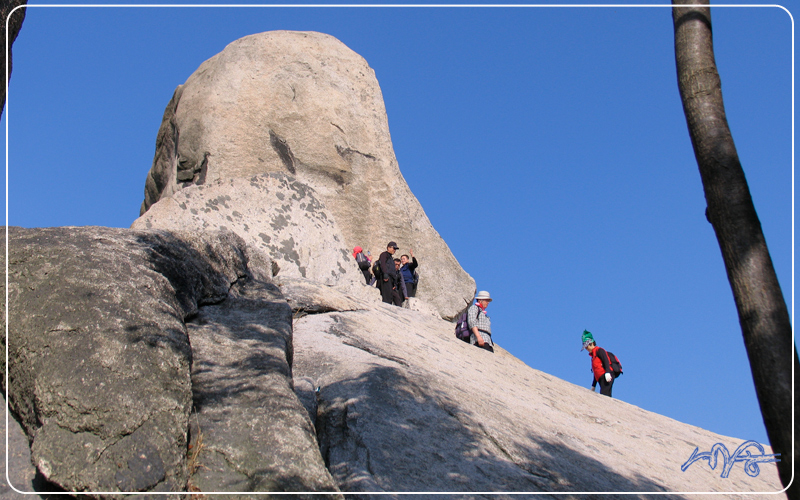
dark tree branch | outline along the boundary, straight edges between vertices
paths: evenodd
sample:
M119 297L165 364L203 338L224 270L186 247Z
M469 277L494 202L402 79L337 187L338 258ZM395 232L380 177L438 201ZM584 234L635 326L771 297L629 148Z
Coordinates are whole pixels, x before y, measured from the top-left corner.
M792 329L788 311L773 266L762 230L726 119L719 77L714 57L709 7L678 7L679 5L708 4L708 0L672 0L678 84L690 135L701 176L707 203L706 215L716 234L733 294L762 414L773 453L780 453L779 474L785 487L793 481L794 447L792 436L792 418L797 424L797 415L793 413L792 370L795 377L800 376L800 366L792 339ZM791 500L800 498L799 482L796 478L786 494Z
M12 46L21 28L27 9L23 8L18 9L11 14L14 9L21 5L26 5L27 0L0 0L0 19L2 19L2 28L0 28L1 43L5 46L6 40L6 21L8 21L8 45L4 54L4 61L8 66L8 78L10 79L12 67ZM6 102L6 86L2 85L0 91L1 95L0 104L0 117ZM2 70L5 71L5 64Z

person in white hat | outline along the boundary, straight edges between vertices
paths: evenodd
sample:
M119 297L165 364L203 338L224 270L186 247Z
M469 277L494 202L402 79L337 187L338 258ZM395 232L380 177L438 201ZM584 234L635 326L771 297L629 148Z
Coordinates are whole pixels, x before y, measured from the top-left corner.
M467 320L468 326L471 332L470 337L470 344L474 345L494 353L491 331L490 319L486 313L486 309L492 299L487 291L480 291L476 296L476 302L470 306L467 312Z

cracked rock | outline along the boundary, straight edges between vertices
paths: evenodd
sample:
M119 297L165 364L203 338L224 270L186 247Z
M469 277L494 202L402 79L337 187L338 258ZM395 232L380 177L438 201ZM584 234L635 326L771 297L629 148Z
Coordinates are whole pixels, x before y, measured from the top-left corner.
M9 371L8 402L31 443L32 460L45 480L67 491L183 491L187 482L186 438L192 399L190 372L192 353L183 318L195 314L201 304L218 302L228 295L229 286L247 273L243 241L230 232L211 232L201 235L91 227L24 229L9 227Z

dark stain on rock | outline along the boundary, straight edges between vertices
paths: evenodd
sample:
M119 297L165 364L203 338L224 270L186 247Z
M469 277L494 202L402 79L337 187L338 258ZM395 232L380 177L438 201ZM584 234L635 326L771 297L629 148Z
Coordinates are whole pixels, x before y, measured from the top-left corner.
M281 201L284 201L285 197L284 193L278 192L274 195Z
M208 166L208 157L212 155L208 152L204 152L204 156L199 166L195 168L196 177L195 178L195 184L200 185L205 183Z
M283 240L281 243L282 246L279 250L287 260L293 262L299 266L299 255L295 249L295 243L292 237L287 240ZM305 278L304 269L301 267L301 273Z
M273 218L273 220L270 224L274 230L278 231L287 227L288 225L288 219L284 215L280 214Z
M271 237L263 233L259 233L259 235L258 236L263 240L265 244L269 244L271 240Z
M296 172L295 163L296 161L286 140L280 137L271 130L270 131L270 143L282 161L289 172L294 175Z
M337 153L343 158L347 159L346 158L354 154L356 154L374 161L376 157L374 155L365 153L359 151L348 147L344 148L338 145L337 144L336 149Z

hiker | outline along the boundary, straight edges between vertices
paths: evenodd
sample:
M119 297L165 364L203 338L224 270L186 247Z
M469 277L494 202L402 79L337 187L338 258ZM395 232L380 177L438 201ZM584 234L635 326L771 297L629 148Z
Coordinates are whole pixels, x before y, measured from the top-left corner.
M408 300L409 297L407 284L403 275L401 271L401 259L396 258L394 259L395 267L397 273L400 278L400 287L398 288L398 292L402 291L401 298L403 298L403 301Z
M393 255L399 248L394 241L390 241L387 245L387 250L382 252L376 265L381 276L378 282L383 302L401 306L402 302L399 292L398 287L401 281L399 274L396 269L393 258Z
M488 305L492 300L488 291L480 291L476 296L476 302L470 306L467 312L467 318L468 326L471 332L470 337L470 344L486 350L490 352L494 352L491 332L490 320L486 313L486 309Z
M413 249L410 249L409 252L411 260L409 263L409 255L402 255L400 259L401 263L400 271L408 291L407 297L415 297L418 281L418 274L414 271L418 267L418 263L413 253Z
M612 388L614 380L614 374L608 354L605 349L598 347L595 342L591 333L585 330L582 337L583 343L582 349L588 350L591 360L591 367L593 374L593 380L591 389L594 393L598 381L600 384L600 394L610 397L612 397Z
M371 258L370 253L371 252L367 251L367 255L364 255L362 247L356 246L353 250L353 256L356 261L358 266L365 278L367 285L371 285L374 281L374 278L370 270L371 264Z

